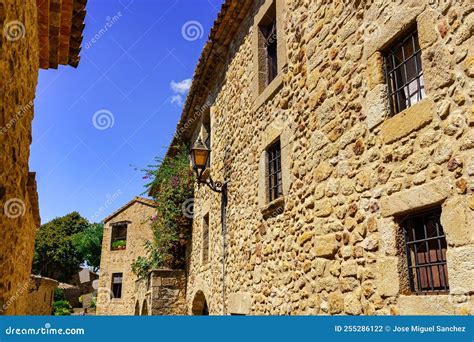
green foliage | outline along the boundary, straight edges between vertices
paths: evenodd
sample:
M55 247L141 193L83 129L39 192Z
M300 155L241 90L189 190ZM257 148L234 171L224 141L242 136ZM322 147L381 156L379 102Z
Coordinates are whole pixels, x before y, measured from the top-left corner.
M183 213L183 203L193 198L195 179L189 164L188 149L185 145L174 146L175 155L162 160L157 159L157 165L151 165L145 171L147 177L153 180L146 186L152 189L152 194L157 205L156 214L150 219L155 238L146 244L147 257L140 257L133 263L132 268L136 274L142 276L147 274L150 269L163 267L174 268L183 268L185 259L185 246L189 237L192 220Z
M73 310L72 307L69 302L65 300L60 300L62 301L54 301L52 307L53 307L52 311L53 315L58 316L64 316L69 315L71 314Z
M100 257L102 244L103 224L91 224L76 211L63 217L57 218L41 226L37 234L36 239L33 266L33 273L58 280L62 282L68 282L72 275L76 273L84 262L93 267L96 272L100 264Z
M124 249L125 246L126 248L126 241L124 240L117 240L119 241L114 241L111 246L113 250Z
M41 226L37 234L36 239L35 252L32 272L64 282L68 282L72 275L78 271L80 265L84 260L79 252L73 245L73 236L87 229L89 225L88 221L82 217L76 211L63 217L57 218Z
M65 300L65 297L64 290L60 288L55 288L54 293L54 301L60 301Z
M102 245L103 229L103 224L99 223L95 223L89 225L85 230L76 234L72 237L72 241L73 245L79 254L85 262L94 269L94 272L96 272L100 265L100 258Z

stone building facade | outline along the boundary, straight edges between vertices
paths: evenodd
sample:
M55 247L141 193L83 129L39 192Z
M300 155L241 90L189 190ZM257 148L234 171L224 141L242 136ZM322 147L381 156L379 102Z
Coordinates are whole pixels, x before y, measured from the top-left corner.
M58 286L59 282L53 279L48 278L34 275L31 275L30 279L30 283L28 291L27 302L27 308L26 315L31 315L35 316L44 315L52 315L52 304L54 300L54 291Z
M132 263L140 256L146 256L145 242L153 240L153 233L151 229L151 220L155 210L155 203L148 199L137 197L104 220L104 231L101 256L98 293L97 298L97 315L133 315L135 311L136 276L132 271Z
M199 135L211 143L210 174L214 181L228 181L228 202L223 233L221 218L221 198L205 186L195 187L194 218L187 279L187 312L195 314L346 314L354 315L413 314L468 314L473 312L474 272L474 129L473 83L474 71L474 7L471 1L392 1L226 0L199 61L174 141L194 142Z
M0 248L0 314L25 314L27 310L26 299L34 248L35 234L40 225L35 173L30 171L28 165L30 146L32 140L31 125L33 118L33 106L39 69L57 68L59 64L77 67L79 60L79 56L85 12L86 0L0 0L0 193L0 239L3 243Z

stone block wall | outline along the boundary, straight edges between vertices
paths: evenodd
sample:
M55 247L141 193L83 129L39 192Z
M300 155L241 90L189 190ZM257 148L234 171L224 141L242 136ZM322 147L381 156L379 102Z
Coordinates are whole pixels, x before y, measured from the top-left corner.
M136 281L135 302L135 315L186 315L186 276L184 270L154 270L145 278L140 279Z
M187 302L189 314L197 294L204 294L211 314L223 314L223 297L227 314L434 314L472 314L474 233L473 157L474 137L473 77L474 69L473 6L467 1L328 1L286 0L281 13L282 26L278 39L286 43L286 63L268 91L259 92L255 81L258 77L255 18L266 1L256 1L231 44L223 74L207 87L211 88L205 102L210 104L212 135L212 179L229 181L229 198L226 219L227 223L225 273L222 267L222 239L219 196L205 187L196 188L192 242L188 269ZM401 229L396 219L411 212L432 205L440 205L448 245L447 258L451 294L424 297L406 293L407 273L403 271L404 257L399 253ZM426 98L399 114L389 118L381 52L412 25L417 25L421 48ZM286 142L282 147L285 189L276 212L262 197L261 154L276 131ZM210 262L202 262L202 220L209 212Z
M104 232L100 268L99 285L97 303L97 315L133 315L135 311L135 297L136 287L135 283L137 278L131 269L131 265L137 257L146 255L146 251L144 246L145 242L153 240L153 235L150 224L151 218L155 211L154 206L138 201L132 201L104 222ZM125 250L111 250L111 227L113 223L129 221L127 232L127 244ZM112 273L123 273L122 298L112 298Z
M38 276L31 275L30 281L30 285L28 290L27 303L27 309L26 314L38 316L39 315L52 315L52 304L54 300L54 291L57 287L59 283L55 280Z
M36 230L39 226L36 186L34 174L30 174L28 164L31 139L31 123L33 119L33 104L37 81L39 62L36 0L0 0L0 152L0 240L2 244L0 251L0 313L5 314L25 314Z

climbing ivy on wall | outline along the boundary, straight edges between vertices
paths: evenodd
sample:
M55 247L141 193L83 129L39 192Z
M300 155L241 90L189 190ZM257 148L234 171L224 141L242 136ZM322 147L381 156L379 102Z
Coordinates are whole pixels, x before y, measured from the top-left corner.
M188 149L186 145L173 146L172 150L165 159L156 159L157 163L143 170L146 174L144 178L152 180L146 186L150 191L157 205L155 214L149 218L154 235L153 241L146 242L147 255L138 257L132 265L133 272L141 277L146 275L149 271L155 268L166 268L179 269L184 267L185 261L185 247L191 233L192 218L186 207L189 202L192 206L195 179L189 163L188 154Z

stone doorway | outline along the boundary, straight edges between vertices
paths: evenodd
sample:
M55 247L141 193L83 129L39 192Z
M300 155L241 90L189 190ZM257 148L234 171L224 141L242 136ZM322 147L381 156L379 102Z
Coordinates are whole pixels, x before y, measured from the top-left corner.
M135 311L134 315L137 316L141 315L140 314L140 306L138 301L137 300L135 307Z
M148 316L148 304L146 300L144 300L142 308L142 316Z
M202 291L198 291L195 296L193 301L192 310L192 314L195 315L200 315L205 316L209 315L209 310L207 301L205 296L203 292Z

